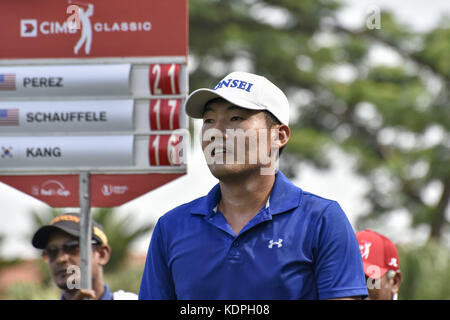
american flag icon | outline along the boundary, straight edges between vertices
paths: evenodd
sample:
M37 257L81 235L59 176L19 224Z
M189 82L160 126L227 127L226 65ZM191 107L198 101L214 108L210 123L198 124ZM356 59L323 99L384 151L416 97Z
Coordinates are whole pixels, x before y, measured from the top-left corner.
M0 74L0 90L16 90L16 74L12 73L8 73L4 74Z
M19 125L19 109L0 109L0 126L15 126Z

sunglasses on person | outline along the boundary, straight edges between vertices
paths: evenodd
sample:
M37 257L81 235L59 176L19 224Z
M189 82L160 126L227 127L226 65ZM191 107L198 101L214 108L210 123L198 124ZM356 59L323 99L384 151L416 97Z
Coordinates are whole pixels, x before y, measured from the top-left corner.
M69 241L60 246L51 245L47 247L43 250L43 254L42 254L44 258L48 257L49 260L52 261L56 259L58 256L61 249L65 254L74 255L78 254L79 250L79 240L72 240L74 241ZM100 243L96 240L92 240L91 243L93 245L97 245Z

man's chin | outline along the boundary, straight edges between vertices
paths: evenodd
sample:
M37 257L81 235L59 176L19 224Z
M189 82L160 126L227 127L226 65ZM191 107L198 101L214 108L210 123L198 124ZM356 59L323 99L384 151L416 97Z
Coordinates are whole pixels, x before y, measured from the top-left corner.
M70 274L58 274L54 279L54 281L57 287L62 290L67 291L69 291L72 290L67 287L70 285L75 288L74 279L70 279L68 278L72 275Z
M259 172L259 166L244 164L212 164L208 166L213 176L220 180L235 178L241 178L256 171Z
M66 291L70 290L69 289L67 285L67 282L63 282L57 281L59 282L56 282L57 287L61 290Z

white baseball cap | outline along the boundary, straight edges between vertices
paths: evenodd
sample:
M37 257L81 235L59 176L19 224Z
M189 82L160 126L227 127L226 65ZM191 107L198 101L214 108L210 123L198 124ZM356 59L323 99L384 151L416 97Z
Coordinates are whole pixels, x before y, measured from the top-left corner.
M193 118L203 118L204 109L208 101L220 97L239 107L254 110L266 110L274 116L282 123L288 125L289 121L289 103L285 94L275 85L266 78L251 73L243 72L233 72L224 77L213 89L204 88L196 90L189 95L186 101L185 106L186 113Z

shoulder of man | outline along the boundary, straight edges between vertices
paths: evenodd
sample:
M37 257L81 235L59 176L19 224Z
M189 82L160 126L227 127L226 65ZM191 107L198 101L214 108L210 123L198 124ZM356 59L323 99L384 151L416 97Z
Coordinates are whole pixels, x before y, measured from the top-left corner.
M196 207L200 205L204 205L205 199L206 201L206 196L204 196L193 200L187 203L185 203L174 208L169 211L160 217L161 222L162 221L170 221L173 219L179 219L183 216L190 216L191 210Z
M302 208L302 209L314 212L320 215L322 213L327 209L328 209L332 207L340 207L339 203L337 201L325 198L321 196L302 190L302 200L300 204Z
M138 295L134 293L130 292L126 292L122 290L120 290L113 293L113 300L136 300L138 299Z

